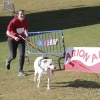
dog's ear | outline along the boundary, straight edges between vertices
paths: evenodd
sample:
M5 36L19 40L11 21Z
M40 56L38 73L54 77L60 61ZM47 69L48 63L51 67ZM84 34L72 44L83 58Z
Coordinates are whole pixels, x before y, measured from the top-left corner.
M47 63L47 59L46 59L42 61L45 63Z
M48 59L49 62L52 62L52 59Z

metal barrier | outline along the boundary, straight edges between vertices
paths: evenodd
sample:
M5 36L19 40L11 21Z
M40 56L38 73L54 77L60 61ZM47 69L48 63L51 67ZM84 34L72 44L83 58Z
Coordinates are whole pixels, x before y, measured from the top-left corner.
M33 32L29 32L29 34L30 42L37 48L41 51L41 52L40 52L35 49L29 44L26 42L26 54L39 54L37 55L41 54L42 51L43 56L44 55L49 55L57 57L58 59L59 68L61 69L60 60L65 57L65 50L64 37L63 32L60 30L54 30L52 31L45 31Z

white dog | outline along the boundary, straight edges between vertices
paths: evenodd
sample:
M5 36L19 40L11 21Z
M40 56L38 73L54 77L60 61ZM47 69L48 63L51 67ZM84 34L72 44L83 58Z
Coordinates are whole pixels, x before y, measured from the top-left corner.
M39 89L40 85L40 79L42 75L43 73L44 75L44 73L48 75L48 79L47 90L50 90L50 79L53 74L53 70L56 68L52 60L53 59L49 59L46 57L37 57L35 61L34 62L34 71L35 69L34 76L34 80L36 83L36 76L38 73L38 79L37 77L38 85L37 86Z

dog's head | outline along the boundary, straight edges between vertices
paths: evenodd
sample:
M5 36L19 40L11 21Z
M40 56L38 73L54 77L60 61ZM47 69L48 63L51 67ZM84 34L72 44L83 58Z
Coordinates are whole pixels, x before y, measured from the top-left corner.
M56 68L53 61L51 60L53 59L45 59L43 60L44 66L45 71L49 70L51 74L53 74L53 70Z

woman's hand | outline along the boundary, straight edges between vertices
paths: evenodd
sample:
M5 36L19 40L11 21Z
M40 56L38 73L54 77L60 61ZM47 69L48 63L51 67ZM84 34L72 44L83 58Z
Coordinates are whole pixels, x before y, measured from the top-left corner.
M21 39L18 37L14 37L15 40L18 41Z

